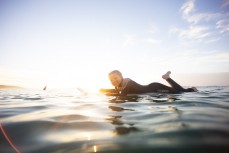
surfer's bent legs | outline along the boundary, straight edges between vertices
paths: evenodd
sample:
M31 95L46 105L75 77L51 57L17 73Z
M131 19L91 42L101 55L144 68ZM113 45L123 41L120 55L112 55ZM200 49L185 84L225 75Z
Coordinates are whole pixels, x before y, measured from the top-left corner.
M166 80L171 86L173 88L178 91L183 92L186 90L182 87L172 79L170 78L166 79Z
M167 73L162 76L162 78L166 80L171 86L173 88L178 92L193 92L194 91L193 88L189 88L185 89L182 87L172 79L170 77L171 72L169 70Z

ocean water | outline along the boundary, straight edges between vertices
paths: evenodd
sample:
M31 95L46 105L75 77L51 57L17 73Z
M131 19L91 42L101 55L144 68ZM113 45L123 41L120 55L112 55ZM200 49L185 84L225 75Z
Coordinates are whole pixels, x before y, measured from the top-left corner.
M225 152L229 153L229 87L198 87L199 91L195 93L169 94L164 94L154 93L142 95L132 95L124 97L117 97L107 96L97 93L80 92L76 89L54 90L49 90L45 91L39 90L22 89L14 90L0 90L0 121L1 125L0 136L0 153L13 153L17 152L26 153L91 153L95 152L102 153L135 153L154 152L158 153L171 152L179 152L183 153L196 152L206 153L213 152L218 153ZM12 144L7 141L6 136L7 136Z

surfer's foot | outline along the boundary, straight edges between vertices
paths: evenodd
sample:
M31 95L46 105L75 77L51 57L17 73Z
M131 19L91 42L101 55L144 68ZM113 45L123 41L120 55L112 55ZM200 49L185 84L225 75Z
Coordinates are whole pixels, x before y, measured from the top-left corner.
M170 78L171 71L169 71L163 75L162 76L163 79L168 80L166 79Z
M196 93L198 91L196 87L192 87L192 88Z

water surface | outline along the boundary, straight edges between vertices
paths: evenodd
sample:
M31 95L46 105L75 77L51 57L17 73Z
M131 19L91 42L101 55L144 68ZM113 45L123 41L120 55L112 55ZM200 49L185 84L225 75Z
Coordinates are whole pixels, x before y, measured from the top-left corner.
M154 93L142 95L132 95L125 97L110 97L99 94L91 93L81 93L75 89L61 90L46 90L48 91L23 89L15 90L0 90L0 121L5 131L12 142L21 153L73 153L104 152L108 153L117 152L123 153L142 152L187 152L229 152L229 87L199 87L199 92L194 93L172 94L162 94ZM0 153L12 153L16 152L6 140L1 130L0 133Z

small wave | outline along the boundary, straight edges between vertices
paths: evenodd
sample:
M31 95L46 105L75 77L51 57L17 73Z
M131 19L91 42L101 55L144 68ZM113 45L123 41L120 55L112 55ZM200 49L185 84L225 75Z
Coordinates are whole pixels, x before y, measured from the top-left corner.
M24 98L24 100L42 100L43 98L36 97L34 98Z

